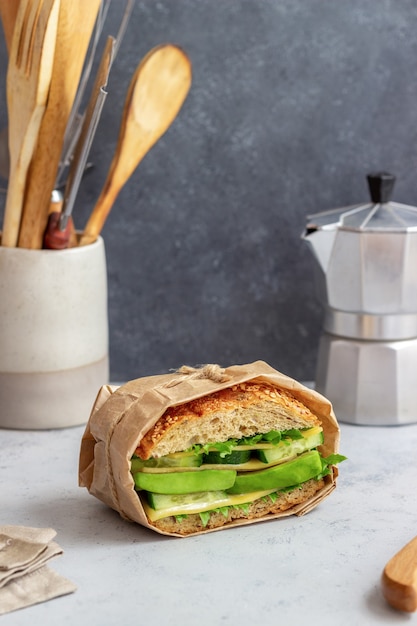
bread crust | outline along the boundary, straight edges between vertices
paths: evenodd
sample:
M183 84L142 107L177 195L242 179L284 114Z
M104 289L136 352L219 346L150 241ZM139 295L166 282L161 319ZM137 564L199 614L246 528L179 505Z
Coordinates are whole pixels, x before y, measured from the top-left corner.
M224 389L175 407L171 407L161 416L152 429L147 432L140 441L135 453L144 460L188 449L195 444L226 441L231 438L240 438L274 430L284 430L294 428L307 428L320 425L320 420L301 402L288 391L270 384L246 382Z
M167 517L153 522L148 520L150 525L164 532L174 533L185 536L189 534L223 527L228 525L235 520L240 519L254 520L261 518L268 519L268 515L272 515L289 509L310 499L317 492L324 487L324 480L310 479L292 491L280 493L274 503L268 496L254 501L250 504L246 510L239 508L229 507L227 517L220 512L215 512L211 513L208 523L204 526L199 514L191 514L178 522L174 516Z

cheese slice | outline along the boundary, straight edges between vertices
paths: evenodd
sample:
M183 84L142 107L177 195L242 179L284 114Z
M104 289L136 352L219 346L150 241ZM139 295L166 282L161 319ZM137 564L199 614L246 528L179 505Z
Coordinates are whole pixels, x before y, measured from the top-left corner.
M295 459L298 454L291 454L291 455L269 463L265 463L257 459L251 459L245 463L237 464L211 464L205 463L198 467L169 467L159 468L145 467L141 469L141 472L157 474L162 473L173 473L193 471L211 470L213 469L220 470L233 469L241 471L252 471L264 469L282 463Z

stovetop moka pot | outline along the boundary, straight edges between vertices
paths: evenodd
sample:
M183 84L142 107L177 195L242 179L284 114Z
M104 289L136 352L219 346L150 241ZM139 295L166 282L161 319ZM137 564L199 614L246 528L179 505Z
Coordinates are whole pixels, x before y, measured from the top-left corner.
M317 289L325 309L322 335L320 340L316 379L316 388L331 400L339 420L351 423L373 425L395 425L417 422L417 207L391 202L395 176L383 172L367 175L372 202L327 211L308 216L303 238L309 245L316 260L315 268Z

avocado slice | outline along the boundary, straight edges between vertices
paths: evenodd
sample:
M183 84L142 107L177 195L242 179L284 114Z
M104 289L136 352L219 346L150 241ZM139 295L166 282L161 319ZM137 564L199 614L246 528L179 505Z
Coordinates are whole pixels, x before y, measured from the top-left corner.
M232 494L246 493L260 490L277 489L281 489L302 483L321 474L322 472L322 464L320 454L315 450L305 453L290 461L263 470L238 474L233 485L226 489L227 493Z
M212 491L225 490L229 488L234 484L237 474L236 470L229 469L225 470L208 470L162 473L156 474L152 473L138 472L134 474L133 478L137 489L162 494L179 494L194 493L204 491Z

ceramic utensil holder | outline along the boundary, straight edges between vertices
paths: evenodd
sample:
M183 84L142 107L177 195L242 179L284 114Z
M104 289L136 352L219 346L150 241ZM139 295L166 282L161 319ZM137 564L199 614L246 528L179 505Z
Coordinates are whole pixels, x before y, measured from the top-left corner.
M108 382L109 369L108 350L107 277L104 241L100 238L91 245L60 250L36 250L0 247L0 428L43 429L69 427L86 423L100 386Z

